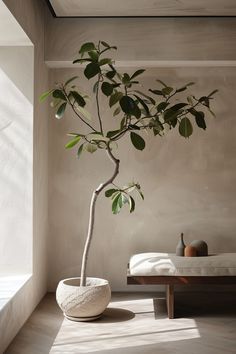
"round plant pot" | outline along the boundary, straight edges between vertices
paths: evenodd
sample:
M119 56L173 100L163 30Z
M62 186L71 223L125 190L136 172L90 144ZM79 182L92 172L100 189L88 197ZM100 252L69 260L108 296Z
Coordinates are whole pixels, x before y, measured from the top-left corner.
M111 292L110 287L108 281L103 279L97 278L87 278L86 286L80 287L80 278L69 278L60 281L57 288L56 293L56 299L59 306L62 310L66 318L75 321L89 321L94 320L100 317L106 308L110 301L111 297Z

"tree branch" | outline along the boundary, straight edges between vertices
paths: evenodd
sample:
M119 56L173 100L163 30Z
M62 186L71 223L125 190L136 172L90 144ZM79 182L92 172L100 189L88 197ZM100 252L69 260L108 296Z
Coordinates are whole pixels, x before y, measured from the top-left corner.
M73 111L82 122L89 127L95 132L96 132L96 131L89 123L84 120L76 110L74 106L74 104L72 104L66 91L64 87L63 88L63 92L65 95L67 99L67 100L71 107Z
M98 82L96 92L96 98L97 112L99 121L100 129L100 130L103 136L103 131L102 120L100 114L99 98L98 96L99 94L99 86L101 75L102 74L99 74L97 84Z
M112 153L109 144L107 146L107 153L110 159L115 166L114 172L113 173L111 177L106 181L100 184L97 189L93 192L90 205L90 210L89 223L87 236L83 254L81 270L81 275L80 286L86 286L86 271L89 251L93 235L95 219L95 216L96 202L99 195L106 186L112 183L118 174L119 172L119 167L120 161L117 159L115 157Z

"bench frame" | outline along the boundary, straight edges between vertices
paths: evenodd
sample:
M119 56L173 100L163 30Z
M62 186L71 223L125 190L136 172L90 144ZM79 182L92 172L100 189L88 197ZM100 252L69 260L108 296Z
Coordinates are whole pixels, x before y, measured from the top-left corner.
M127 284L131 285L166 285L166 295L167 311L169 319L174 319L174 285L188 285L199 284L197 285L210 284L223 285L236 284L236 276L158 276L136 276L130 275L129 266L128 267L127 280Z

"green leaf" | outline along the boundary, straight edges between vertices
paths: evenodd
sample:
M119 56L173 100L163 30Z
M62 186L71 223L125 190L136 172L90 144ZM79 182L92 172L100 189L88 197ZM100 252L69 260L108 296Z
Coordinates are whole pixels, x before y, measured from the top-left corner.
M165 110L169 104L168 102L162 102L158 104L157 109L158 112L161 112Z
M133 79L139 75L145 72L145 69L140 69L138 70L132 75L130 79L132 80Z
M99 57L99 55L97 51L93 50L94 51L89 51L88 54L89 55L93 62L97 62Z
M188 102L192 107L194 103L193 104L193 100L192 96L188 96L187 99Z
M102 66L107 64L111 64L112 62L113 61L109 58L104 58L99 61L99 66Z
M209 98L205 96L204 96L200 98L199 101L200 102L204 105L209 108L210 104L209 103Z
M144 200L144 196L140 188L137 188L137 191L142 199L143 200Z
M92 134L88 134L87 137L89 141L99 141L108 142L109 140L110 139L104 136L100 133L90 133Z
M75 76L71 78L66 81L65 86L66 86L73 81L79 77L77 76Z
M143 138L139 135L137 133L131 132L130 135L131 141L134 147L139 150L143 150L145 147L145 142Z
M64 102L58 109L55 115L55 116L57 119L61 119L63 116L64 115L67 104L67 102Z
M156 95L163 96L164 96L163 92L160 90L155 90L149 89L149 91Z
M93 153L97 150L97 146L94 144L88 143L86 146L86 150L91 153Z
M90 58L82 58L84 59L80 58L79 59L75 59L73 62L73 64L80 63L81 64L87 62L92 62L92 59Z
M178 93L186 90L188 86L191 86L195 84L194 82L190 82L188 83L182 87L178 89L176 89L176 93Z
M50 90L50 91L45 92L41 95L39 99L41 103L42 102L46 99L46 98L50 96L54 90Z
M113 85L107 82L103 82L101 86L101 89L103 93L107 96L110 96L112 94L113 90Z
M84 107L86 104L86 103L83 97L76 91L70 91L71 94L76 102L80 107Z
M86 67L84 71L84 75L89 79L95 76L99 73L100 73L100 67L97 63L93 62L91 63L89 63Z
M139 96L135 95L134 95L137 99L139 102L143 107L145 111L146 115L150 115L149 109L147 105Z
M67 136L78 137L76 136L84 137L84 135L79 133L69 132L71 133L67 133Z
M214 90L207 96L210 97L212 96L216 93L220 91L217 89Z
M111 197L111 198L113 201L120 192L120 190L117 189L116 192L113 193Z
M162 89L162 90L163 95L167 96L165 95L170 95L173 90L173 88L171 87L166 87Z
M164 128L162 124L161 123L157 117L156 119L152 119L149 124L151 130L152 128L153 130L153 132L155 136L158 135L160 135L160 132L164 130Z
M122 193L122 205L127 204L125 203L129 203L129 199L127 195L128 194Z
M204 130L206 129L206 125L204 117L204 115L205 117L204 112L200 111L196 111L195 117L196 123L198 127L204 129Z
M134 197L129 196L129 200L130 212L131 214L135 209L135 202L133 198Z
M179 125L179 131L180 135L186 138L187 138L192 135L193 129L192 125L190 121L187 117L183 117Z
M122 82L125 84L130 82L130 76L126 73L123 74Z
M84 43L81 47L79 51L80 54L82 55L87 52L92 51L96 49L94 43L90 42L86 42L88 43Z
M101 41L101 43L104 47L109 48L110 48L110 45L107 43L103 41Z
M57 89L53 91L52 96L57 99L61 99L65 101L67 100L66 97L62 91L58 89Z
M141 95L147 99L154 105L155 105L155 100L151 97L147 95L140 91L136 90L132 91L135 92Z
M79 159L83 151L84 145L83 143L79 148L77 152L77 158Z
M121 111L121 108L119 107L117 107L114 112L113 115L114 116L118 115Z
M113 193L117 191L117 189L109 189L105 191L105 196L107 197L111 197Z
M123 117L120 123L120 130L123 130L126 125L126 117ZM119 107L118 107L119 109L121 108Z
M108 131L107 136L109 138L111 138L121 132L121 130L115 130L113 131Z
M123 112L127 114L132 114L134 110L136 105L135 104L134 100L131 97L127 96L123 96L120 100L120 105Z
M160 83L165 87L169 87L161 80L159 79L155 80Z
M118 193L114 199L113 198L112 206L112 210L113 214L118 214L120 211L120 203L121 193Z
M68 142L65 146L66 149L69 149L75 146L81 139L81 138L82 137L78 136Z
M104 75L109 79L114 79L112 78L116 75L116 71L109 71Z
M113 93L110 97L109 102L109 106L111 107L117 103L123 96L123 93L121 92L117 92Z
M165 122L170 122L175 119L176 119L176 118L179 114L181 112L175 111L174 111L171 109L167 109L164 113L164 118Z
M188 88L185 86L183 87L182 87L178 89L176 89L176 93L179 93L184 91Z
M133 114L138 120L141 116L141 111L137 104L136 103L135 101L134 103L134 107L132 112L132 116Z
M173 106L169 108L173 111L177 111L187 106L189 104L185 103L180 103L176 104Z

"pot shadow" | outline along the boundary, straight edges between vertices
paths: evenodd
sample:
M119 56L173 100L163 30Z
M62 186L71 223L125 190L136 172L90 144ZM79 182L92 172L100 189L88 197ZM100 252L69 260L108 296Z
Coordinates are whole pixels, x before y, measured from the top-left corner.
M90 323L112 323L119 322L128 321L134 318L136 314L131 311L125 309L119 308L108 307L104 312L100 318Z

